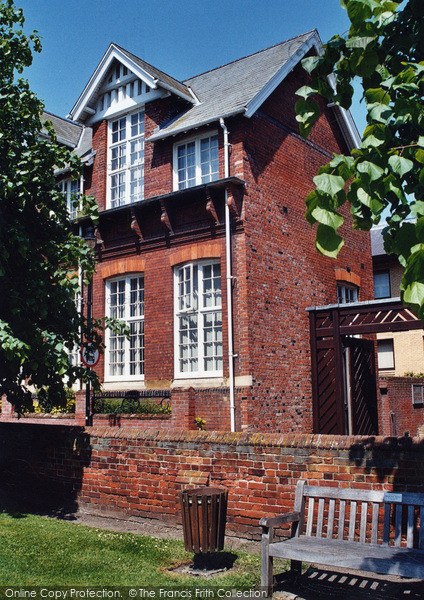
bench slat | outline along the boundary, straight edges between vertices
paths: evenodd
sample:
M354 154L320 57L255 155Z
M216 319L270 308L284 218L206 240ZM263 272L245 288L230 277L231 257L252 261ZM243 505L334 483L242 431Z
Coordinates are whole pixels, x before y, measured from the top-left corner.
M327 487L311 486L305 485L304 490L305 497L319 497L332 498L344 500L350 500L374 502L384 502L384 497L387 492L381 491L354 490L347 488Z
M424 508L423 506L420 510L420 522L419 541L419 547L420 549L424 549Z
M396 547L400 547L401 545L401 537L402 515L402 508L403 508L402 504L399 504L395 505L395 533L394 546Z
M349 540L352 541L354 540L355 531L356 513L357 505L356 501L352 501L350 505L350 509L349 530Z
M315 501L313 497L309 497L308 502L308 517L307 521L306 534L307 536L311 536L312 534L313 518L314 514L314 505Z
M365 543L366 538L367 524L368 503L366 502L362 502L361 509L361 515L360 536L360 542Z
M305 503L304 488L305 484L305 480L299 480L296 486L294 506L294 510L300 514L299 522L297 527L295 527L295 535L298 536L304 534L304 525Z
M414 528L414 524L415 510L414 506L410 505L408 507L407 530L407 547L409 548L413 548Z
M334 520L335 508L335 499L331 498L329 501L328 526L327 524L327 538L330 539L333 537Z
M318 504L318 514L317 527L317 531L316 536L320 538L322 537L322 533L324 514L324 499L320 497Z
M345 519L346 500L342 500L340 502L339 509L339 513L338 534L338 539L343 539L344 535Z
M373 503L372 520L371 540L371 544L377 544L378 536L378 526L379 508L379 504L377 503Z
M384 514L384 518L383 539L383 545L389 545L390 525L391 503L385 503Z

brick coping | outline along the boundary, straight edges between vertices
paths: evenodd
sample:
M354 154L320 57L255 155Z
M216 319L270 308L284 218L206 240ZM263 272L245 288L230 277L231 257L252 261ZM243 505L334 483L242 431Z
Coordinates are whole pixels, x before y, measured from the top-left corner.
M371 450L376 447L390 451L407 451L413 449L424 449L424 438L420 437L351 436L315 434L299 434L295 433L279 434L252 432L235 432L219 431L142 429L129 426L101 426L97 425L90 427L57 423L58 427L74 428L87 434L92 438L119 439L138 439L152 442L165 443L169 442L180 443L233 446L239 448L250 446L257 447L320 449L340 451L344 449L350 450L354 447L361 447L365 450ZM0 421L3 426L12 424L46 426L46 423L27 423L23 419L19 420Z
M103 438L134 439L141 439L147 441L193 443L191 444L219 444L240 447L247 446L270 447L287 447L311 449L328 449L337 450L350 449L355 446L360 446L370 450L376 446L385 448L389 451L394 450L408 450L412 448L424 448L424 439L408 437L358 436L325 435L321 434L280 434L213 431L202 431L168 430L164 431L152 430L144 430L128 427L123 428L94 426L85 428L85 432L92 437Z

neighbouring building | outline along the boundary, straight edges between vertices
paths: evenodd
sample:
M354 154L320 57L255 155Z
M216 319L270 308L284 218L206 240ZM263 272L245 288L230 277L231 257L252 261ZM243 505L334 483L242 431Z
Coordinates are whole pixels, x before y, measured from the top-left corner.
M388 375L403 376L407 374L424 374L424 331L420 329L413 331L385 333L377 334L378 360L378 366L381 375ZM384 249L382 233L384 226L371 229L371 239L373 263L374 289L374 299L396 298L400 296L400 286L403 273L403 269L395 255L387 255Z
M295 116L296 90L309 80L299 61L306 55L320 50L320 40L315 30L182 82L168 75L115 44L111 44L66 119L51 117L55 127L85 157L85 171L80 190L95 197L101 213L96 230L97 269L93 283L93 317L113 316L128 322L130 337L107 332L105 353L96 368L106 390L171 390L173 411L177 404L182 412L179 426L193 429L195 416L205 420L207 429L233 429L275 432L312 431L313 417L309 327L306 307L373 299L372 265L369 234L353 231L348 210L343 208L345 245L337 261L322 257L314 248L314 231L305 219L305 199L313 186L312 179L334 153L348 152L359 142L356 129L349 112L319 100L322 112L307 141L300 137ZM63 174L61 184L70 199L71 214L83 236L93 224L79 217L77 203L72 201L78 186Z
M423 425L424 417L424 330L420 328L407 331L377 333L378 368L380 380L380 392L382 408L382 418L381 429L386 433L394 436L405 435L416 435ZM384 226L371 229L371 242L373 262L374 289L375 299L380 300L399 297L403 270L396 255L389 255L385 252L382 234Z

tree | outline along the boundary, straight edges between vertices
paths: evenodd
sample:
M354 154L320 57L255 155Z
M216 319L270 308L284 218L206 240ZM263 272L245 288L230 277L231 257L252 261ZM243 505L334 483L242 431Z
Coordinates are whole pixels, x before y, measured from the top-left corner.
M311 82L296 92L301 97L296 106L297 118L302 136L307 137L319 114L319 107L313 96L318 94L345 109L350 109L353 93L352 81L357 78L361 81L367 112L367 126L363 134L361 146L350 155L335 155L332 161L321 168L314 180L316 188L307 198L307 219L312 225L317 224L316 247L323 254L336 257L344 242L337 231L343 222L339 209L346 201L350 204L354 228L367 231L381 220L383 211L389 215L383 235L386 252L396 254L404 270L400 293L404 302L410 304L420 317L424 318L424 17L424 1L414 0L341 0L342 7L346 9L351 24L347 37L335 36L325 45L322 56L307 57L301 63L311 76Z
M68 354L74 346L80 344L81 331L88 326L76 308L74 297L79 285L78 269L89 279L94 269L93 253L79 236L74 234L68 216L65 199L56 186L55 170L69 166L72 178L78 177L81 171L80 160L68 150L58 145L52 126L41 121L43 105L31 91L25 78L17 78L32 62L32 51L40 52L41 47L37 32L27 36L23 33L24 18L21 10L15 8L12 0L0 3L0 296L0 396L5 394L19 412L30 405L30 386L49 391L58 404L64 397L64 379L71 383L77 378L90 376L88 371L70 366ZM82 203L83 212L95 220L96 212L94 200L84 196ZM94 327L92 335L98 344L100 339L98 328Z

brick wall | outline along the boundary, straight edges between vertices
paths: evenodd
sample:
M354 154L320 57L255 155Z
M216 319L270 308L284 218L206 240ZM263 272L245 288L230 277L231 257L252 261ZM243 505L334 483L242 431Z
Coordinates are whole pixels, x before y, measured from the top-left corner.
M110 428L51 427L40 425L0 424L0 475L2 482L2 501L31 498L45 509L49 507L66 514L84 507L91 512L108 514L125 518L138 516L179 521L178 492L185 487L208 484L229 488L228 530L249 537L259 534L258 520L264 515L277 514L292 509L296 482L300 477L315 485L424 492L424 442L416 438L366 438L291 434L283 435L204 432L158 432Z
M412 385L416 384L420 385L424 385L424 378L400 377L380 377L380 393L382 409L382 433L386 435L396 435L401 436L407 434L411 436L417 435L419 428L424 425L424 404L413 405L412 398Z
M312 431L312 409L310 363L309 330L306 307L336 303L336 270L350 272L360 284L359 300L370 300L373 296L372 270L369 234L353 231L348 206L342 210L346 223L341 229L346 242L337 262L319 255L314 246L315 231L305 220L305 198L314 187L312 180L321 165L327 162L334 152L345 151L345 145L336 126L334 113L325 107L307 142L299 137L294 110L295 98L294 91L307 80L300 68L296 68L277 89L251 119L248 126L240 117L237 126L246 128L243 134L244 154L244 178L247 183L247 195L244 202L245 220L245 269L247 285L247 310L249 321L249 336L248 343L253 379L251 401L248 407L248 427L269 432Z

